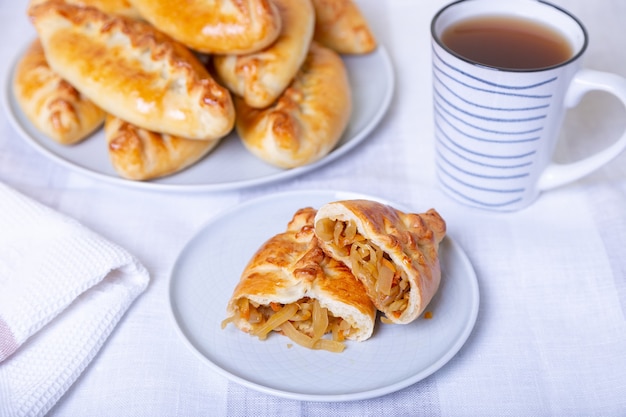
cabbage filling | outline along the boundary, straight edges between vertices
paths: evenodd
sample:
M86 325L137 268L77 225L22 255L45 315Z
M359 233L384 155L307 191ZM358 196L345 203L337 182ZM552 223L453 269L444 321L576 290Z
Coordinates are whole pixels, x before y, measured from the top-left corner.
M244 319L252 326L249 333L263 340L273 331L283 334L299 345L312 349L320 349L335 352L342 352L345 347L343 341L356 330L347 321L333 315L328 309L321 306L318 300L305 297L296 302L289 304L271 303L267 305L262 305L243 297L237 301L235 314L222 322L223 329L229 322ZM330 334L330 338L322 338L326 334Z
M353 221L346 221L323 219L316 224L316 233L320 239L331 243L341 256L349 257L352 267L353 273L364 280L368 289L375 289L375 294L369 294L376 297L376 304L379 309L383 310L397 318L405 311L408 306L410 286L408 277L404 271L395 267L389 254L372 242L368 240L358 232L356 225Z

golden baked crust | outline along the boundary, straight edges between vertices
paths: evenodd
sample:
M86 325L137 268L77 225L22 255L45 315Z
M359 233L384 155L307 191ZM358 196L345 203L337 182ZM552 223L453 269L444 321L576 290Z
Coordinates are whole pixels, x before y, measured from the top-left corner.
M344 338L361 341L370 337L374 327L376 310L367 295L363 286L350 272L344 264L325 255L314 236L313 221L316 211L312 208L305 208L298 211L290 222L286 231L271 238L261 246L246 266L228 304L227 312L234 324L243 331L255 333L255 325L250 323L249 311L246 318L242 311L242 298L247 303L257 306L258 311L267 310L271 305L285 307L297 302L305 304L310 300L317 300L323 308L328 309L334 317L340 318L350 324L351 329L342 334ZM302 331L310 335L311 323L293 323Z
M33 126L50 138L64 145L74 144L83 140L101 125L106 113L84 96L71 85L52 70L47 62L39 39L33 41L20 59L16 66L13 81L13 88L16 100L22 110Z
M332 49L341 54L363 54L371 52L376 48L377 42L367 21L361 11L353 0L312 0L316 14L316 26L314 39L323 45Z
M281 24L279 13L271 0L130 0L142 16L160 30L195 50L206 53L250 53L261 49L272 43L279 35Z
M136 9L132 6L128 0L30 0L29 7L35 6L35 5L52 1L77 5L78 6L95 7L107 13L126 16L131 18L140 19L141 16Z
M249 106L242 99L235 97L235 104L237 113L236 129L246 148L258 157L271 164L284 168L298 167L318 160L327 154L335 147L348 124L352 109L351 91L346 69L340 56L331 50L312 42L307 58L291 84L272 105L264 109L256 109Z
M219 143L219 139L211 140L193 140L150 131L140 128L111 115L107 115L104 128L111 163L118 174L125 178L133 180L149 180L179 172L197 162Z
M320 208L315 219L315 232L325 252L349 266L355 276L363 282L371 299L379 310L384 313L389 321L395 323L408 323L416 319L424 310L438 289L441 278L441 273L438 252L439 244L446 234L446 223L433 208L422 214L405 213L387 205L368 200L346 200L329 203Z
M213 80L206 69L186 47L156 30L147 23L119 16L109 15L97 9L53 2L32 6L28 11L38 32L50 67L108 113L115 115L145 129L193 139L216 139L229 133L234 123L234 109L229 92Z
M234 93L243 98L250 107L263 108L272 104L292 81L306 57L313 35L315 20L315 14L310 0L273 0L280 13L282 24L282 30L277 40L269 46L258 52L244 55L224 55L215 57L213 63L220 81Z

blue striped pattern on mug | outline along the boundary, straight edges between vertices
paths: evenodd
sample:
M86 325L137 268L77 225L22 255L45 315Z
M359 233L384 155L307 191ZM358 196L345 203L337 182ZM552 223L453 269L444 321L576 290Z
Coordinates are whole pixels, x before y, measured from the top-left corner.
M533 166L541 155L541 141L546 132L548 113L551 104L552 92L558 79L551 72L539 73L538 78L530 84L519 85L514 82L516 77L493 70L493 79L472 75L472 64L465 63L453 65L445 59L446 53L434 47L433 54L433 97L435 117L436 160L439 182L448 193L467 204L489 208L508 209L523 200L529 184L533 183ZM483 75L485 69L479 68Z

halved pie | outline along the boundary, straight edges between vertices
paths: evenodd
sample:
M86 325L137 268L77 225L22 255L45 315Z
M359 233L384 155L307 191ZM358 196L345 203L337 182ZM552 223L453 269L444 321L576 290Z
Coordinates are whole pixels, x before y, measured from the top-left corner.
M286 335L298 344L314 349L322 349L339 352L344 349L343 340L363 341L371 337L374 327L376 310L362 285L344 264L326 255L319 245L312 228L316 210L312 208L305 208L298 211L288 225L286 232L276 235L263 244L246 266L227 306L227 318L223 323L223 327L231 322L243 331L264 339L273 331Z
M438 252L439 244L446 234L446 223L433 208L422 214L406 213L384 204L369 200L346 200L325 204L319 209L315 219L315 232L323 249L331 256L347 264L355 276L365 285L368 295L379 310L384 313L388 322L404 324L414 321L424 310L439 288L441 273Z

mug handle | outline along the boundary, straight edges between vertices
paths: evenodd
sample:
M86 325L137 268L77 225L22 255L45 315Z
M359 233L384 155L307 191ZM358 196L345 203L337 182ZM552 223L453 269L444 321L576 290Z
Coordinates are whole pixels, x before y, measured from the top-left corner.
M540 176L538 183L539 190L543 191L554 188L579 179L589 174L607 163L616 157L626 149L626 131L617 141L608 147L586 158L572 163L562 164L551 163ZM576 74L565 97L565 105L569 108L576 106L587 92L594 90L599 90L611 93L619 99L626 108L626 79L615 74L587 69L583 69Z

